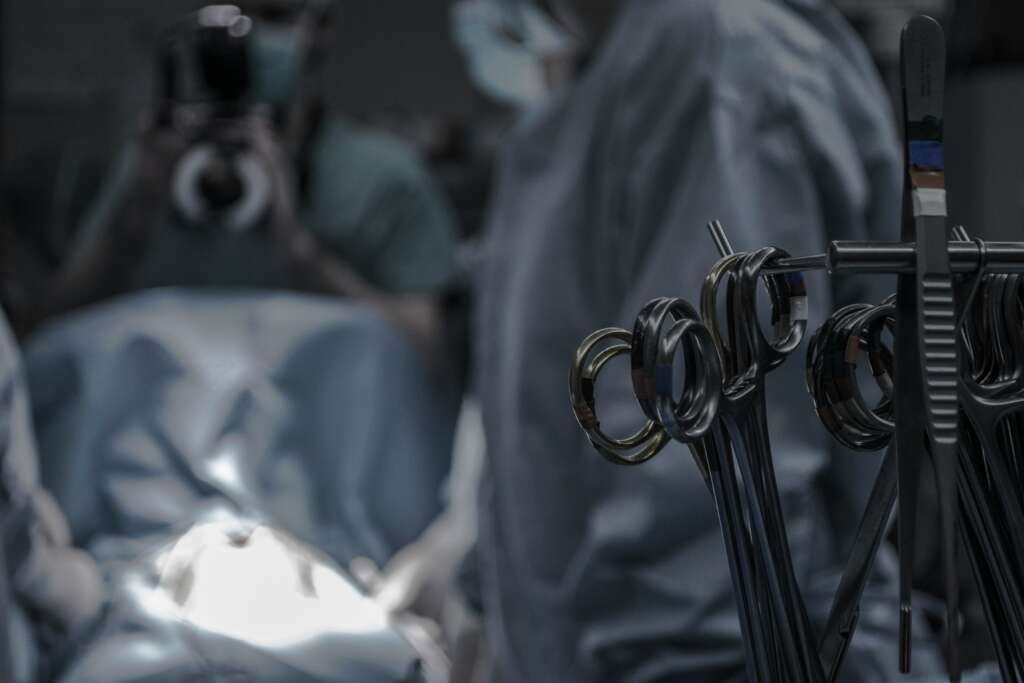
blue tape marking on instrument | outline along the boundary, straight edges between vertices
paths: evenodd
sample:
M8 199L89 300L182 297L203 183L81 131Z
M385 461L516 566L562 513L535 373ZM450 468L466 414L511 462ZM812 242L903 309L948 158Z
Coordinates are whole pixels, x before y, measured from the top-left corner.
M917 168L938 171L944 170L944 152L943 143L936 141L915 141L911 140L909 144L909 158L911 166Z

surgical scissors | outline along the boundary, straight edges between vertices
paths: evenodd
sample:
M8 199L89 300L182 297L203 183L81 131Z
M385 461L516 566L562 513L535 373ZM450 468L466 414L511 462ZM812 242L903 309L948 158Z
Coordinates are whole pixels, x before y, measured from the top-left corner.
M794 575L770 451L764 390L766 376L800 345L806 328L806 288L801 274L761 275L765 266L789 255L779 249L765 249L752 254L729 254L712 269L703 289L701 315L680 299L656 299L639 313L632 334L614 327L594 333L580 347L569 379L574 413L594 445L606 458L621 464L640 464L657 454L670 438L689 445L719 510L748 650L748 672L753 680L796 680L814 683L825 680L811 638L809 621ZM603 366L629 349L634 391L648 422L636 433L622 440L605 435L596 414L594 383ZM756 288L762 277L770 293L774 336L767 339L758 320ZM721 326L716 308L722 284L728 283L729 324ZM681 353L684 381L679 385L674 363ZM595 351L602 343L611 343L605 350Z
M893 331L895 308L890 299L878 306L859 304L845 307L836 312L813 336L807 352L807 385L816 411L828 431L843 445L855 451L877 451L891 443L894 430L892 397L893 391L893 355L881 338L886 330ZM820 657L830 683L836 679L856 628L860 602L895 505L897 488L897 464L895 447L889 445L871 494L831 608L824 632L820 641ZM857 370L859 360L865 352L869 360L872 374L881 395L875 407L868 405L860 386Z
M884 336L896 333L899 311L893 296L879 305L858 304L841 308L814 334L807 352L807 382L816 412L839 442L859 452L887 449L816 652L805 606L796 585L770 452L765 405L766 376L800 345L807 326L807 292L801 274L777 268L790 260L785 252L770 247L751 253L732 253L720 224L710 226L725 254L708 275L701 293L701 314L681 299L656 299L642 309L631 332L613 327L590 336L581 347L570 375L570 390L577 417L597 449L612 462L634 465L651 459L672 440L688 444L718 509L736 595L750 680L835 681L856 627L860 601L897 500L897 450L894 440L895 357ZM970 284L971 296L961 302L957 328L964 359L959 387L963 409L957 471L960 516L957 528L976 578L989 623L1003 625L992 633L1005 679L1024 682L1024 503L1019 492L1021 427L1024 410L1024 276L986 273L983 261ZM638 433L617 440L601 432L593 393L596 377L613 357L629 354L634 393L647 420ZM769 294L773 335L766 336L758 318L758 282ZM866 356L879 397L870 404L856 370ZM725 317L721 313L721 290L725 289ZM982 261L986 246L978 240Z
M1020 419L1024 412L1024 317L1021 310L1022 283L1020 276L996 274L980 277L972 291L980 295L963 307L961 341L965 361L960 380L961 430L964 437L960 447L960 480L961 506L970 523L963 536L971 548L971 562L990 621L1003 625L991 633L1005 677L1020 680L1024 673L1024 598L1021 588L1024 577L1024 508L1021 501L1019 465Z
M972 296L963 302L959 326L966 361L960 385L963 420L958 475L962 519L959 526L990 623L1005 625L992 634L1006 680L1021 680L1024 634L1024 597L1021 593L1021 549L1024 545L1024 516L1011 467L1017 456L1015 445L1020 443L1019 418L1024 412L1024 351L1021 277L1014 275L985 275L983 271L977 276ZM893 357L881 340L881 331L893 329L895 310L891 299L879 306L855 305L838 310L816 333L808 349L808 388L822 422L840 443L855 450L879 450L890 443L895 426L892 420ZM833 681L851 639L863 588L895 502L896 482L894 447L889 447L834 601L821 646L822 661ZM882 398L874 408L866 404L855 372L860 353L866 352Z
M625 438L615 438L608 435L602 430L596 407L596 379L603 369L615 357L631 353L632 336L628 331L618 328L604 328L593 333L585 339L578 349L570 371L569 390L573 411L581 427L597 452L615 465L639 465L656 456L671 440L663 427L650 419L634 434Z
M750 541L746 532L734 468L717 432L710 433L716 416L717 397L722 393L719 355L708 332L693 307L681 300L655 299L640 311L632 334L623 329L609 328L594 333L581 344L570 374L569 387L575 415L596 449L614 464L637 465L657 455L672 437L690 446L696 463L714 497L724 535L746 652L745 664L751 681L772 681L772 671L760 619ZM598 375L611 358L631 353L634 389L648 420L633 436L618 440L603 433L596 414L595 383ZM686 368L687 388L676 401L672 370L673 358L681 347ZM608 343L604 351L595 350Z
M631 362L634 392L644 413L678 441L688 444L714 499L723 531L745 647L748 676L755 681L770 680L776 665L766 643L761 611L765 598L758 593L759 585L731 454L716 423L722 388L720 357L710 333L691 304L679 299L656 299L642 309L634 326ZM682 351L685 381L682 392L676 392L675 358Z
M797 583L792 563L770 448L765 391L767 374L780 366L802 341L807 326L807 291L802 274L763 275L763 271L770 264L789 255L781 249L766 248L747 254L726 254L712 269L705 281L701 296L701 314L723 356L724 383L719 414L742 477L748 512L765 580L773 599L769 605L773 608L788 672L787 680L823 681L824 677L811 636L810 622ZM760 325L756 293L760 282L769 292L772 314L773 336L769 339ZM720 319L718 295L723 283L728 283L726 305L728 322L724 327Z

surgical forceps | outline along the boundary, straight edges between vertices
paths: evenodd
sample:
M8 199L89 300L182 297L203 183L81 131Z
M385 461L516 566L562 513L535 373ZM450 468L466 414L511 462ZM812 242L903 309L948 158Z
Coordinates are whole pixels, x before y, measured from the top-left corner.
M991 633L1006 680L1021 680L1024 633L1024 598L1021 594L1022 563L1019 549L1024 548L1024 512L1010 466L1017 456L1014 445L1020 443L1019 424L1009 419L1024 414L1024 315L1020 301L1024 292L1019 275L986 275L983 268L976 277L971 296L960 306L965 312L958 323L966 358L960 385L964 439L960 445L958 480L962 520L959 526L990 622L1006 626ZM855 450L879 450L890 442L894 429L892 403L892 356L881 342L881 332L893 329L895 310L891 299L881 306L853 305L836 312L814 336L808 350L808 388L822 422L840 443ZM832 681L854 630L858 602L895 501L896 477L893 447L889 447L833 605L822 643L822 659ZM882 398L874 409L865 403L855 371L860 352L866 352ZM959 228L958 238L967 241L966 234ZM1012 463L1001 462L1004 453Z
M1024 315L1021 302L1024 291L1020 275L979 275L962 312L961 340L965 361L960 380L961 430L963 437L960 446L960 506L967 520L963 527L963 535L989 623L1002 625L991 633L1004 678L1020 682L1024 676L1024 582L1024 511L1020 493L1019 450L1021 442L1020 419L1024 412Z
M746 652L745 662L750 679L756 681L771 680L771 671L759 616L750 539L747 535L734 468L718 430L711 431L722 386L719 355L708 332L693 307L681 300L658 299L649 303L639 314L632 334L624 329L609 328L595 332L581 344L570 374L569 386L574 413L596 450L611 462L622 465L637 465L655 456L670 442L669 432L690 447L698 467L714 498L723 530ZM611 438L602 431L596 414L595 381L604 366L615 357L627 353L631 355L635 391L648 418L646 424L633 435L624 439ZM677 402L671 376L672 359L680 347L683 351L688 387ZM673 415L668 430L659 422L654 377L670 384L660 388L670 398L660 407ZM670 374L662 377L654 366L663 367L667 363ZM663 326L672 324L662 343ZM611 344L602 350L596 350L607 342Z
M570 391L576 416L598 451L614 462L634 465L656 455L671 437L689 445L716 502L732 571L748 653L748 673L753 680L794 680L816 682L824 680L810 634L809 622L793 571L770 452L764 392L765 376L801 343L806 327L806 290L800 274L764 276L771 298L775 337L766 339L757 317L756 287L765 265L788 255L780 250L768 248L752 254L728 254L709 274L702 296L702 316L683 300L657 299L641 310L631 335L624 330L605 329L589 337L580 348L570 378ZM616 440L601 432L594 405L594 378L612 357L625 353L630 351L634 391L648 421L635 435ZM728 282L729 324L723 329L716 310L719 287ZM681 351L685 378L681 392L677 392L673 362ZM614 342L606 350L594 353L596 346L607 341Z
M723 430L728 438L740 471L763 577L773 598L768 605L774 610L788 675L784 679L816 682L824 680L804 602L800 595L792 563L770 447L765 397L766 375L782 365L786 359L802 342L807 323L807 292L803 276L798 273L764 276L763 271L767 265L790 254L770 247L747 254L727 254L713 267L706 280L701 295L701 314L722 355L725 381L719 410ZM771 339L765 335L758 318L757 289L761 282L767 288L771 302L773 333ZM727 283L727 325L721 325L718 304L718 293L723 283ZM719 247L729 248L722 232Z
M763 377L795 348L805 329L806 308L802 277L779 265L793 262L777 250L733 255L721 226L713 223L711 231L726 256L714 266L702 293L702 316L681 300L657 299L642 310L632 331L605 330L585 341L570 383L578 418L609 459L631 465L654 456L671 438L689 444L717 505L732 572L747 653L748 676L753 680L806 680L818 676L815 665L808 666L799 639L781 637L806 614L798 594L787 592L787 551L780 514L773 514L771 502L774 476L758 440L763 424ZM978 408L966 408L958 461L959 532L981 590L988 622L1006 626L992 631L1001 666L1007 681L1024 681L1024 602L1020 507L1018 454L1024 390L1024 276L987 273L986 244L978 240L974 248L977 259L971 296L962 303L957 327L964 347L965 373L959 390L974 394ZM898 454L894 444L895 357L883 336L895 332L898 309L893 296L880 305L851 305L837 311L813 336L807 354L807 386L822 422L842 444L859 451L887 450L817 650L825 681L835 681L855 629L861 597L896 502ZM648 420L638 435L616 442L599 434L592 389L596 374L614 355L630 353L634 391ZM757 320L756 293L759 278L769 293L776 333L772 341L765 339ZM856 366L865 355L880 396L872 406L860 386ZM587 361L601 336L614 341L614 347ZM721 324L717 301L720 289L726 287L727 323ZM949 251L959 253L968 238L962 233ZM683 382L673 364L681 353Z
M1024 682L1024 452L1024 243L971 240L959 229L951 242L946 227L942 116L944 40L938 23L923 16L909 22L902 39L904 106L907 124L905 214L901 242L832 242L826 254L794 257L774 249L735 255L719 225L711 228L723 256L704 285L699 321L690 306L675 300L657 300L644 308L633 331L605 330L587 339L569 381L577 417L597 448L612 461L635 464L655 456L672 438L689 444L718 506L740 608L750 676L757 680L834 681L856 626L860 599L894 507L899 505L901 669L909 669L913 546L921 458L928 453L934 465L939 496L951 679L960 678L957 644L959 589L954 572L958 537L962 541L979 587L1005 680ZM807 381L818 415L837 439L851 448L868 451L888 448L823 634L818 661L809 655L806 609L795 587L768 444L764 405L764 376L796 348L806 328L806 301L801 272L826 269L831 273L898 274L898 294L880 305L842 308L817 332L808 353ZM612 356L630 353L635 393L648 420L642 429L627 439L610 439L600 431L593 399L593 381ZM776 335L769 342L757 321L757 281L769 292ZM865 352L881 397L871 406L859 386L857 364ZM726 324L719 320L718 291L726 286ZM675 363L681 354L684 383L677 389ZM590 357L603 339L614 344ZM891 350L882 340L887 332L895 338Z
M883 333L894 328L895 307L891 299L878 306L859 304L841 308L821 327L811 340L807 355L807 385L815 410L827 430L843 445L855 451L878 451L890 444L895 426L893 420L893 355L883 342ZM860 601L895 505L897 488L897 463L895 449L890 445L883 460L832 605L820 645L820 657L830 682L836 679L856 628ZM865 352L870 362L871 373L881 394L877 406L869 406L861 389L857 374L858 361Z

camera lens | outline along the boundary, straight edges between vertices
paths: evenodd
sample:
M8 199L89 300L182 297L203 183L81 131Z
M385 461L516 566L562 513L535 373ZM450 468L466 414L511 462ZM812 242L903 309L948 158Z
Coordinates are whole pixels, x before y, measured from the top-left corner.
M272 192L270 170L250 150L202 142L189 150L178 163L174 176L171 190L176 213L185 226L200 228L217 228L239 233L252 229L262 221L270 206Z
M200 195L214 211L222 211L237 203L243 195L244 187L242 180L235 171L234 164L223 156L213 156L201 173L198 182Z

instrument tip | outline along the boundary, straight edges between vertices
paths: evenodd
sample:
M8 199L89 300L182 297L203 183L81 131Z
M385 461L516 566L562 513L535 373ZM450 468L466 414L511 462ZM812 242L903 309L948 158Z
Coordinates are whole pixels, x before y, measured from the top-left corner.
M900 673L908 675L911 671L911 661L912 609L910 605L903 604L900 608L899 633L899 665Z
M724 227L720 221L716 220L712 220L707 224L707 228L722 258L735 253L727 237Z

